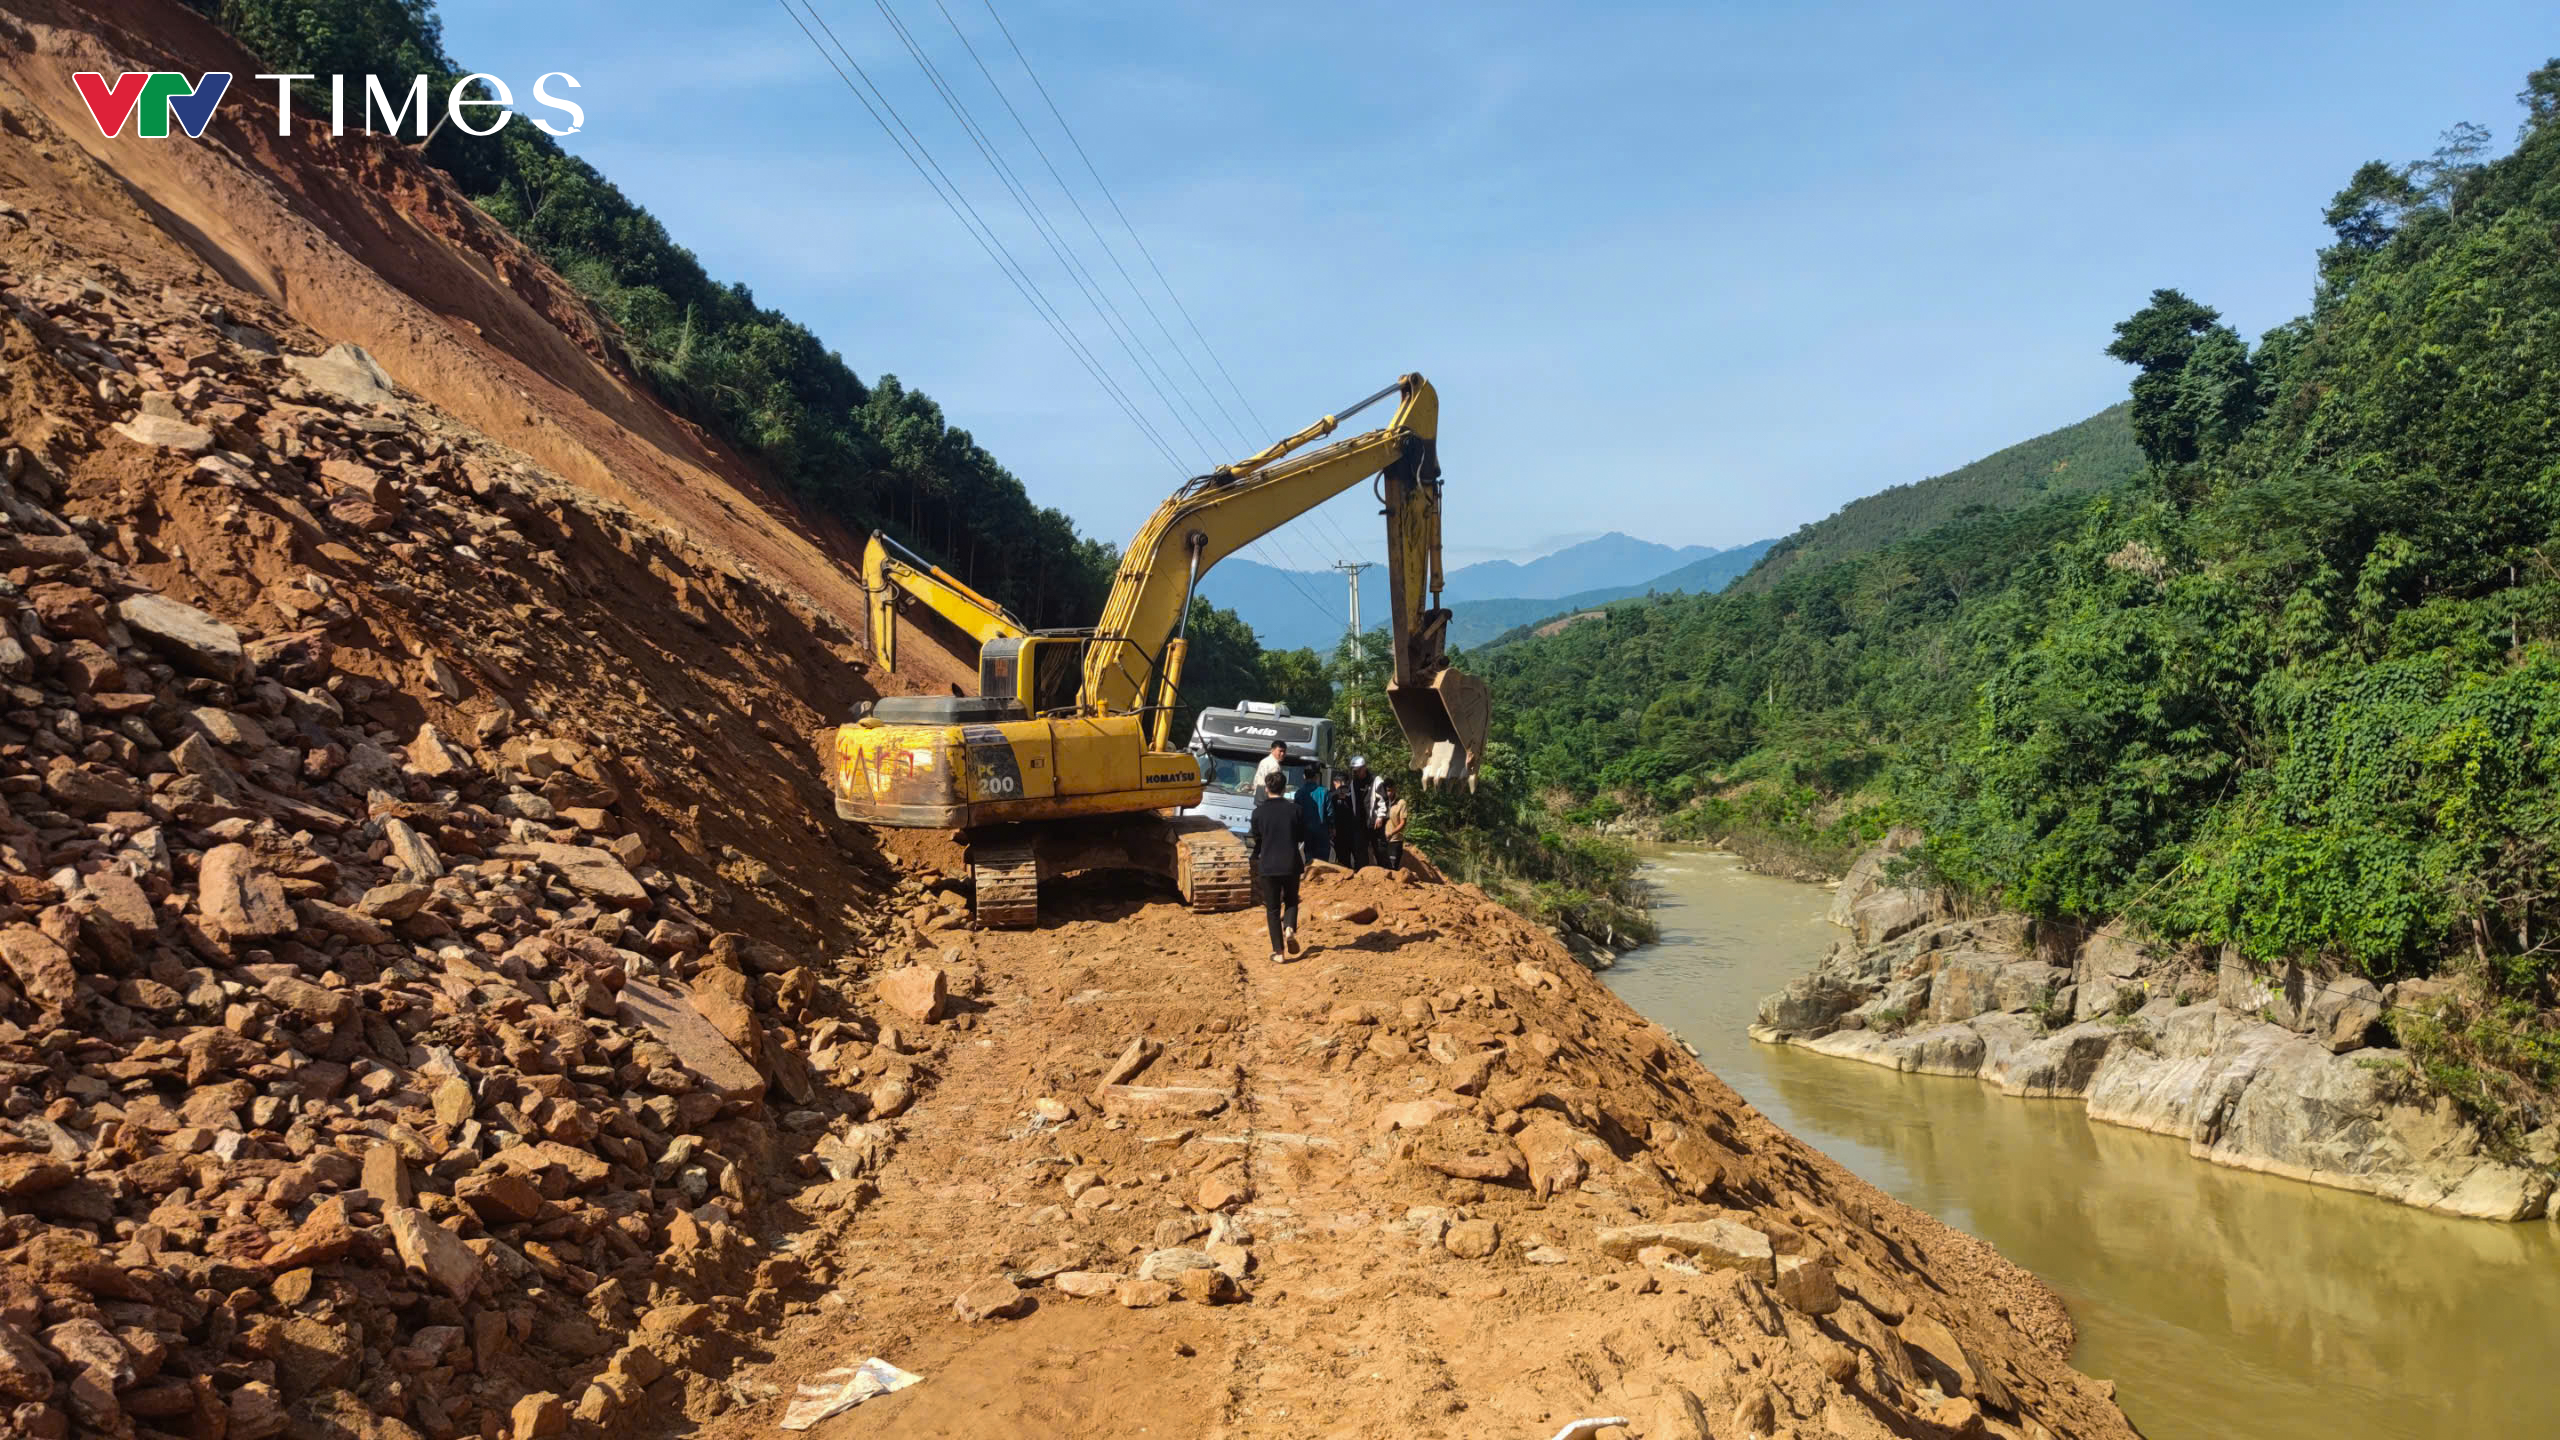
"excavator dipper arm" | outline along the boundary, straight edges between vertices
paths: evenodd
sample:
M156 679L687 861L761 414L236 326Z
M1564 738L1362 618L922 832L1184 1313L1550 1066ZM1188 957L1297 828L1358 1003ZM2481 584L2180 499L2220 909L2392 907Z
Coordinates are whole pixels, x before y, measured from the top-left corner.
M1408 375L1349 410L1328 416L1255 456L1191 481L1159 507L1125 552L1086 662L1083 700L1102 714L1142 712L1173 705L1184 617L1198 581L1218 560L1366 479L1377 477L1387 525L1394 667L1389 700L1427 785L1471 781L1483 752L1490 712L1481 682L1451 669L1444 648L1449 611L1439 606L1441 482L1436 450L1437 394L1422 376ZM1391 395L1399 399L1394 417L1383 428L1306 450L1333 433L1342 418Z
M1030 629L1002 606L875 530L864 550L861 580L867 595L872 648L882 670L896 671L896 607L900 594L909 595L983 645L994 639L1021 637Z

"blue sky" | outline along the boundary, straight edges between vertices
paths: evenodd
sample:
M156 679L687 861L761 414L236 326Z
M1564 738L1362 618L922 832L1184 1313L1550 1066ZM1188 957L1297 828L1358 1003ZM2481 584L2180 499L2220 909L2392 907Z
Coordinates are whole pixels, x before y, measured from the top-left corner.
M1733 545L1788 531L1859 495L1947 469L2120 399L2128 374L2100 353L2110 327L2160 284L2185 288L2253 335L2304 308L2324 202L2361 160L2423 156L2453 121L2480 120L2511 140L2521 75L2560 48L2548 4L2083 6L1220 4L995 0L1002 15L1269 433L1286 431L1418 367L1441 389L1452 561L1534 553L1610 528L1675 544ZM588 128L566 142L655 213L711 270L810 326L864 377L899 374L1091 534L1124 538L1178 477L1034 316L773 3L443 0L448 51L525 89L541 70L575 73ZM1188 473L1206 466L1003 193L870 0L817 0L820 12L1096 351L1172 437ZM931 0L889 0L1184 389L1191 383L1056 191ZM1265 543L1256 558L1311 569L1372 543L1373 506L1355 494ZM943 0L1071 180L1083 177L978 0ZM1220 459L1237 444L1197 393ZM1121 238L1088 183L1080 194L1113 239Z

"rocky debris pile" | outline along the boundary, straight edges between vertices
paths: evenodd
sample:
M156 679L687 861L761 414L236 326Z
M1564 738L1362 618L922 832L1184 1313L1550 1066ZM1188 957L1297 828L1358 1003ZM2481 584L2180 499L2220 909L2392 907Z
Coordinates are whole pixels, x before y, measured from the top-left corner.
M614 1425L636 1413L725 1404L703 1361L778 1311L801 1263L758 1242L752 1218L773 1192L819 1176L793 1140L902 1111L931 1064L869 1019L844 960L747 940L711 921L738 888L652 840L666 795L634 788L629 757L601 745L603 712L496 682L536 666L527 635L571 623L580 583L534 535L594 522L534 512L539 478L396 396L359 350L296 357L214 305L92 280L0 276L0 1017L0 1432L33 1436L542 1436ZM478 626L469 668L405 642L475 583L484 607L515 594L512 627ZM911 917L865 923L864 952L901 954L951 913L910 886Z
M2394 1013L2441 999L2440 983L2407 981L2387 991L2358 976L2314 976L2295 964L2268 971L2227 950L2211 955L2147 944L2117 925L2072 940L2057 953L2022 915L1946 921L1930 896L1886 885L1889 855L1917 838L1902 831L1860 861L1835 898L1830 918L1852 931L1814 971L1762 1001L1754 1037L1909 1072L1976 1077L2010 1095L2085 1099L2091 1118L2182 1138L2200 1159L2364 1192L2448 1214L2499 1220L2535 1219L2549 1208L2560 1127L2527 1136L2524 1165L2496 1153L2448 1101L2419 1099L2402 1052L2390 1045Z

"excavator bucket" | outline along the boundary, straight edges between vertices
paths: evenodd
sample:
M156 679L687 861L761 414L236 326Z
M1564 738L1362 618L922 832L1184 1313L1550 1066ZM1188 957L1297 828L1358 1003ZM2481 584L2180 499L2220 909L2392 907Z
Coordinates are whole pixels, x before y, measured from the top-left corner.
M1490 695L1483 681L1454 669L1440 670L1427 687L1390 681L1386 694L1426 788L1444 788L1462 781L1473 790L1489 732Z

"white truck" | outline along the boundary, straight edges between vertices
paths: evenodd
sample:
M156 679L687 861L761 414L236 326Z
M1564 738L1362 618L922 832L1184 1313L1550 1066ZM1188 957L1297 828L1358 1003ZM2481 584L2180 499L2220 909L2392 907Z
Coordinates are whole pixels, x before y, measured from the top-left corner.
M1289 772L1286 791L1293 799L1308 768L1330 763L1334 723L1328 718L1294 716L1284 704L1241 700L1232 708L1203 708L1196 717L1189 748L1200 767L1204 788L1201 803L1179 813L1213 817L1237 834L1248 833L1256 797L1252 792L1253 775L1275 739L1286 746L1284 763Z

